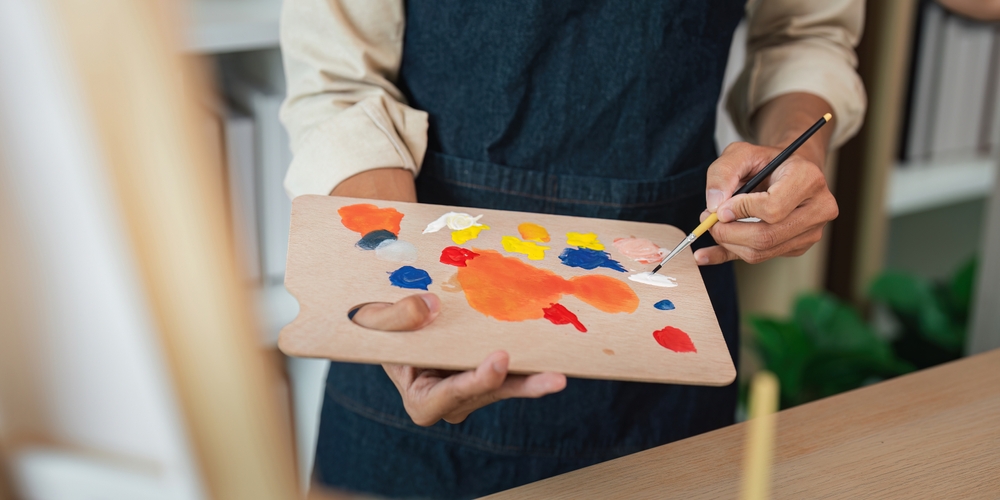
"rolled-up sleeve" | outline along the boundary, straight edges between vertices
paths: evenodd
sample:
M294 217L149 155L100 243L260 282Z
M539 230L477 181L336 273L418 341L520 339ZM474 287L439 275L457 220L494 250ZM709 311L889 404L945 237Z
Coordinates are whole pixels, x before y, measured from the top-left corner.
M751 126L752 114L764 104L780 95L798 92L810 93L826 100L833 109L836 125L831 146L838 147L857 132L861 125L867 105L865 90L857 71L857 57L854 49L861 35L864 22L864 0L751 0L747 7L748 36L746 65L730 92L726 105L739 132L748 138L756 138Z
M281 119L289 133L293 157L284 184L290 197L306 194L327 194L342 181L356 174L376 168L399 167L418 173L427 145L427 113L408 107L404 97L395 84L401 59L405 18L402 0L285 0L281 24L281 44L288 90L281 112Z

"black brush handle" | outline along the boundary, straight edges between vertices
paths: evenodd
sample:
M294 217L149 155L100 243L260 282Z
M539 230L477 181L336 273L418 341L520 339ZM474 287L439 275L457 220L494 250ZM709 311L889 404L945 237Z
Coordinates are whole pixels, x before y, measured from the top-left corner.
M768 176L789 157L806 141L818 130L830 120L825 116L821 118L804 133L780 153L738 190L733 195L750 193Z

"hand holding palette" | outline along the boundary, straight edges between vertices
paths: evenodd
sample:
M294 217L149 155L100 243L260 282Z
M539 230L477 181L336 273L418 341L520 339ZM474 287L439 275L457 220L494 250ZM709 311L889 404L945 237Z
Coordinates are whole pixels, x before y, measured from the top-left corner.
M702 385L726 385L735 378L735 370L698 269L689 251L655 276L647 275L663 249L672 247L686 236L673 226L643 223L323 196L302 196L294 199L285 285L300 303L300 315L281 332L279 346L290 355L367 363L394 363L442 369L473 369L492 351L503 349L509 353L511 372L554 371L577 377ZM349 310L370 302L394 302L423 289L439 295L443 312L427 328L411 332L383 332L362 328L348 318Z

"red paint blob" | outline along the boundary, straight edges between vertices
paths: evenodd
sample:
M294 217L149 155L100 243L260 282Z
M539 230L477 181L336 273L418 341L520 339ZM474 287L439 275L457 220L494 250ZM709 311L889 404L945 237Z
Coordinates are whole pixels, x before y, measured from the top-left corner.
M675 327L668 326L664 328L653 332L654 339L662 346L672 351L680 353L685 352L697 352L695 347L688 334Z
M441 263L458 267L467 267L467 261L479 256L479 254L467 249L455 246L451 246L443 249L440 259Z
M553 303L547 308L542 308L544 318L557 325L572 324L579 332L587 332L586 327L580 322L575 314L571 312L562 305L557 303Z

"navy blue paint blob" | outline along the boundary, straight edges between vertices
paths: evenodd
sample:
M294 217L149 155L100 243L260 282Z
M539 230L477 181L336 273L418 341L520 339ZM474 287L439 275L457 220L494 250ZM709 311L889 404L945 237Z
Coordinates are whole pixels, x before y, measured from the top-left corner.
M392 285L402 288L411 289L420 289L427 290L432 281L429 275L426 271L410 266L404 266L390 273L389 279Z
M580 247L582 248L566 248L559 257L563 264L572 267L576 267L591 270L601 267L607 268L621 272L627 272L618 261L613 260L607 252L589 249Z
M674 304L669 300L664 299L654 304L654 308L661 310L674 310L675 308Z
M356 246L364 250L375 250L381 242L388 240L396 240L397 236L388 230L380 229L365 234L362 239L357 242Z

